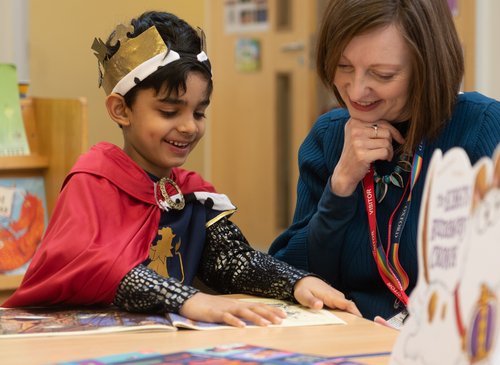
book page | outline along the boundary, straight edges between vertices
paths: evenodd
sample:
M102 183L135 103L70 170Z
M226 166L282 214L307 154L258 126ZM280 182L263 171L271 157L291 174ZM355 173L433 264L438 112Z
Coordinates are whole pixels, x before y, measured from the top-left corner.
M304 326L320 325L345 324L345 322L330 311L325 309L317 310L312 310L300 305L281 300L265 298L244 298L239 300L247 302L261 303L280 308L287 314L287 318L284 319L281 324L272 324L268 327L281 327ZM236 327L218 323L211 323L191 320L178 314L169 313L169 317L173 325L179 328L184 328L188 329L201 330L235 329ZM256 325L246 322L247 327L255 327Z
M239 299L243 301L250 302L261 303L280 308L287 314L287 316L280 325L270 325L273 326L287 327L296 326L327 325L336 324L346 324L345 322L330 311L325 309L317 310L313 310L301 305L281 300L262 298L251 298L247 299Z
M173 326L178 328L198 330L209 330L232 329L236 329L237 327L232 326L219 323L214 323L199 321L192 320L181 315L173 313L169 313L168 316Z

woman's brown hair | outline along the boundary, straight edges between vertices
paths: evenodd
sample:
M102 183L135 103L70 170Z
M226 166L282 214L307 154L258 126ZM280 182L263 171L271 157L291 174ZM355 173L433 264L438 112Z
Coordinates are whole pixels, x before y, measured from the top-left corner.
M436 136L443 125L451 116L464 73L464 63L462 49L449 7L446 0L331 0L324 14L319 34L316 65L319 76L325 85L332 90L341 106L346 107L333 83L339 60L344 50L353 37L393 24L399 29L409 48L412 56L412 71L406 110L410 116L410 123L405 143L402 147L405 152L413 153L420 141L431 140Z

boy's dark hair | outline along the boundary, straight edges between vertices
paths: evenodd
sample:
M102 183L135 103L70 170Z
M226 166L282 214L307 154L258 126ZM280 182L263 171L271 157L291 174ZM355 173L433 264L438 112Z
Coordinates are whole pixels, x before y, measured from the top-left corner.
M150 11L144 13L130 22L133 27L133 32L126 35L130 38L135 38L154 25L168 48L180 54L181 58L160 68L143 80L124 95L125 103L130 107L133 105L138 91L146 89L154 89L156 93L164 92L168 95L173 94L183 94L186 90L186 81L190 72L198 72L204 76L208 82L207 91L207 95L210 96L213 89L213 84L211 76L211 69L209 61L199 62L196 57L198 53L203 50L204 41L192 27L186 22L173 14L165 12ZM109 59L116 53L119 48L120 44L111 45L115 31L108 38L106 42L107 54Z

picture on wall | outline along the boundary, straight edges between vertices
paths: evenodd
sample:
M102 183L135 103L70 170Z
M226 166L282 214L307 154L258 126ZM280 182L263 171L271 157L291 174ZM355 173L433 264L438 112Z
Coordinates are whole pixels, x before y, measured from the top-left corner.
M268 0L226 0L224 7L225 17L225 33L250 32L254 32L265 31L269 29L269 21Z
M260 41L257 39L238 39L236 45L235 51L236 69L241 72L252 72L260 70L261 64L261 59L260 54L261 50Z
M448 4L453 15L453 16L457 16L459 14L459 10L458 1L460 0L448 0Z

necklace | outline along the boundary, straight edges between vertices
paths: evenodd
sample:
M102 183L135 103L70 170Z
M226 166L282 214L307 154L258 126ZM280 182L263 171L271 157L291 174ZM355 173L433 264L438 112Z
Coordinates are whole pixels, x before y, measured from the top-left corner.
M376 199L378 203L382 202L386 195L388 190L388 184L392 184L397 187L402 188L404 187L404 181L401 175L404 172L410 172L412 168L411 155L410 155L404 153L400 155L393 172L387 175L380 176L374 168L375 193Z

